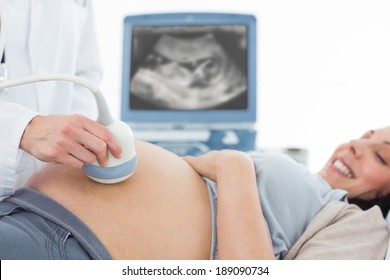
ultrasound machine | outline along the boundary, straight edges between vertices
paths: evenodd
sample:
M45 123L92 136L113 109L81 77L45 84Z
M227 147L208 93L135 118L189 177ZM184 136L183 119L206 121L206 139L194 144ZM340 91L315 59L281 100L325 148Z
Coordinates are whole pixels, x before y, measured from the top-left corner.
M121 119L132 127L135 138L154 143L180 155L200 155L212 149L233 149L247 151L256 149L256 19L253 15L217 13L166 13L162 14L132 15L124 18L123 67L121 106Z

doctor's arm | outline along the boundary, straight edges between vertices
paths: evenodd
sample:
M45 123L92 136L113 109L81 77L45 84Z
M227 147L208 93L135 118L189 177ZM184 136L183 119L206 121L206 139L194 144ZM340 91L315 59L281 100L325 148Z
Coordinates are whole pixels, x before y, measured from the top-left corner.
M256 177L253 163L249 156L241 152L226 150L221 151L213 151L199 157L192 157L188 156L184 158L199 174L217 182L218 210L217 208L218 248L218 257L221 259L274 259L272 244L270 239L262 212L256 181Z
M24 130L27 125L37 113L17 104L6 102L0 102L0 110L1 114L0 123L0 190L0 196L12 195L14 191L16 170L18 165L19 143Z

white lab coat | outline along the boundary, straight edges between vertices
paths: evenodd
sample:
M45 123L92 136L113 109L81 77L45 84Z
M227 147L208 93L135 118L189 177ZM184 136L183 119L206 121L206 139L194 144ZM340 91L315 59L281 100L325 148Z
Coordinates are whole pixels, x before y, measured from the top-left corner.
M5 0L5 9L3 13L7 28L6 49L6 61L10 79L36 74L54 73L71 74L86 78L94 83L99 83L102 74L97 45L92 4L90 0ZM23 186L30 175L44 164L18 148L19 143L25 128L34 116L39 115L80 113L95 119L97 114L95 101L92 94L86 89L67 82L45 82L37 84L22 86L10 89L0 95L0 195L11 195L16 188Z

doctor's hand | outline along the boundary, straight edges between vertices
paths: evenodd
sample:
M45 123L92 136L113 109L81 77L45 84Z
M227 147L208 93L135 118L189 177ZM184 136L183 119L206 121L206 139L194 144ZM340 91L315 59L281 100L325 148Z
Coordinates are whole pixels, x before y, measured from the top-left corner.
M86 117L79 115L72 115L68 116L62 115L49 115L47 116L37 116L33 118L26 128L20 142L20 148L42 161L66 165L72 167L80 168L85 164L92 164L96 159L101 166L105 166L108 159L108 151L110 151L114 157L118 158L121 156L122 148L111 132L102 125Z

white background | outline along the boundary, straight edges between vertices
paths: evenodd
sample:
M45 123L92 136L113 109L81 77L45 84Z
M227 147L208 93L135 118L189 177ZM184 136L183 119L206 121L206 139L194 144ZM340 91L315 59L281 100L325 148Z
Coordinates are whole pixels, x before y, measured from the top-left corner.
M255 14L258 22L257 33L258 53L258 119L259 143L262 148L302 147L309 150L309 168L314 171L320 169L338 144L359 136L369 129L390 125L390 0L207 0L95 0L95 6L99 43L105 74L101 87L106 96L114 114L119 117L119 108L121 84L123 20L126 15L167 12L226 12Z

